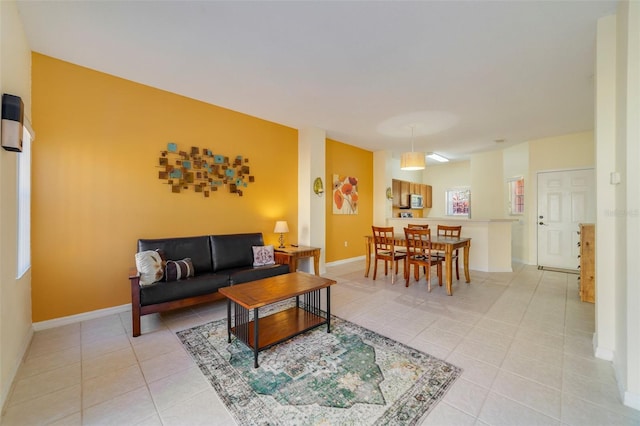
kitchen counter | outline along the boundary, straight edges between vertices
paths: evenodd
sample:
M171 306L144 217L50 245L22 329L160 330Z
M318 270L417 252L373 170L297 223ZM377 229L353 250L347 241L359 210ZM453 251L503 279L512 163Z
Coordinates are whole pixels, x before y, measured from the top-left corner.
M462 225L461 236L472 238L469 259L469 269L488 272L512 272L511 241L511 235L512 223L518 219L470 219L463 217L442 217L436 218L428 217L426 218L387 218L387 226L393 226L396 233L404 233L403 228L408 224L428 224L432 232L436 232L437 224L452 226Z

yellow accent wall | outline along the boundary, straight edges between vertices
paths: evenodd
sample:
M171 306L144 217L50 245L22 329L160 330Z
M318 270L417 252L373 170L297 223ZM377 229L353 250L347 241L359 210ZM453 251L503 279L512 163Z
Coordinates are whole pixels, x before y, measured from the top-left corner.
M33 182L32 243L33 261L32 284L33 321L37 322L130 303L128 268L133 266L137 239L249 232L263 232L266 244L278 242L273 229L276 220L287 220L291 231L287 238L297 241L297 130L34 53L32 60L33 122L38 138L33 150ZM186 150L193 146L210 148L214 153L232 157L241 155L247 158L256 181L245 188L243 197L220 190L207 198L190 190L176 195L159 177L158 158L169 141Z
M325 189L326 199L326 249L325 260L329 262L363 256L365 252L365 245L364 236L371 234L371 227L373 223L373 153L368 151L333 140L326 139L326 185ZM333 178L334 174L345 176L354 176L358 178L358 215L333 215Z

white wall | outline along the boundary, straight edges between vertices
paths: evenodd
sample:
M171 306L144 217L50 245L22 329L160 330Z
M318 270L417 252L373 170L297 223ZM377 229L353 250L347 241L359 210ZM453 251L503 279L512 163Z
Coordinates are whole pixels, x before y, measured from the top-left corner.
M596 260L596 328L597 332L595 340L596 356L612 361L615 345L615 316L610 313L615 312L615 284L622 282L619 275L623 275L624 251L619 254L616 242L616 217L612 213L616 208L616 186L610 184L610 173L616 171L616 25L616 16L610 16L599 20L596 53L597 60L596 69L596 123L595 127L596 149L596 239L597 243Z
M31 310L31 276L30 271L20 279L16 279L17 263L17 196L16 179L18 154L0 149L0 329L0 405L4 405L13 380L32 335ZM15 0L2 0L0 4L0 88L2 93L10 93L21 97L24 103L26 117L31 117L31 54L18 13Z
M469 160L460 162L446 163L427 167L424 172L424 183L432 186L432 208L427 211L427 217L443 217L446 215L445 192L447 190L462 187L471 187L470 166Z
M637 326L640 322L640 286L638 279L640 268L638 257L640 250L640 169L637 162L640 157L640 41L640 2L622 1L618 5L616 16L601 18L598 23L596 81L596 150L599 156L596 173L597 181L596 266L596 356L606 359L612 359L624 404L640 410L640 334ZM606 184L608 174L615 171L621 174L621 183L617 185Z
M471 155L471 203L470 207L471 211L471 217L476 219L485 218L497 219L506 217L503 206L504 194L506 187L503 172L503 151L499 150L475 154Z
M374 200L373 225L378 226L385 226L386 218L392 216L392 201L386 198L386 189L392 187L393 171L395 165L399 170L399 162L393 160L390 151L382 151L377 151L373 153L373 196Z
M626 81L622 91L626 93L624 142L627 148L626 152L627 174L626 178L628 182L626 197L628 210L626 231L628 259L632 260L627 264L626 296L624 300L626 315L618 314L617 322L626 324L625 331L627 343L627 386L624 396L624 403L640 410L640 334L637 326L640 322L640 285L638 281L640 274L640 262L637 262L637 255L640 251L640 169L637 164L640 156L640 5L638 1L624 3L623 7L628 6L626 17L627 23L627 44Z
M535 193L529 177L529 155L530 143L522 143L503 150L503 166L505 182L513 178L524 177L525 212L521 215L509 216L509 191L507 186L504 195L503 203L505 211L505 216L518 220L512 224L512 260L530 264L529 243L530 234L529 234L532 217L535 219L534 203L533 202Z
M325 263L326 243L326 190L330 194L331 185L327 180L325 171L326 155L326 132L322 129L310 127L298 130L298 244L322 248L319 265L320 273L324 273L326 269ZM313 183L316 178L321 176L325 190L324 194L317 196L313 191ZM306 258L299 261L299 269L308 272L314 272L311 258Z
M537 264L537 221L533 220L537 215L537 173L543 171L595 167L595 153L593 131L577 133L551 137L529 141L529 185L531 197L525 196L525 203L528 203L527 212L532 220L528 220L528 231L529 239L528 244L529 264Z

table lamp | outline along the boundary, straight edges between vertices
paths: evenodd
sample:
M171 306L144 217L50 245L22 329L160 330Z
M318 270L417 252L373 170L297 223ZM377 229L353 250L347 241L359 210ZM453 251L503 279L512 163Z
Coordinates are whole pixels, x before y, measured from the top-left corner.
M288 225L286 221L277 221L273 232L275 233L279 233L280 234L279 238L279 242L280 244L278 248L283 248L285 247L284 242L284 233L288 233L289 231Z

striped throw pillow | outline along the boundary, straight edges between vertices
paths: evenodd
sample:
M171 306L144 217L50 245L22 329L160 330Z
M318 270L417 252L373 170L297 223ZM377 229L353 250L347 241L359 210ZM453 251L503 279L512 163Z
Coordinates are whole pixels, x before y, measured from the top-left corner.
M165 278L167 282L171 281L175 281L188 278L189 277L193 277L195 273L191 258L187 258L177 261L167 260L165 270Z

